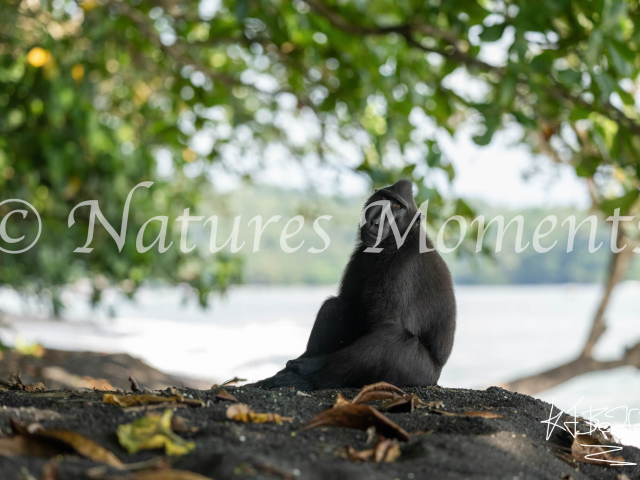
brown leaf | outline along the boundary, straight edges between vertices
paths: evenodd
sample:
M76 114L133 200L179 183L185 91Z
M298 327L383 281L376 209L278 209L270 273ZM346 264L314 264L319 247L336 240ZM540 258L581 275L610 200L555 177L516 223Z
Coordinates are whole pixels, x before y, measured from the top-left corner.
M289 422L293 419L290 417L283 417L278 414L272 413L255 413L245 404L238 403L229 406L226 411L226 416L228 419L244 423L276 423Z
M338 407L351 404L351 402L345 398L342 394L338 393L334 402L333 407Z
M373 425L378 433L388 438L397 438L404 441L409 441L409 434L399 426L387 418L370 405L361 405L347 404L326 410L312 418L302 429L304 430L317 427L328 426L342 427L359 429L365 431Z
M240 382L246 381L246 379L242 379L237 377L235 377L222 383L222 386L224 386Z
M445 406L443 402L439 401L429 401L425 406L426 408L435 409L441 409Z
M503 416L499 414L493 412L483 411L471 411L460 413L447 412L442 410L434 409L432 411L439 414L446 416L465 417L480 417L490 419L503 418Z
M347 458L351 461L373 461L376 463L390 463L395 461L401 454L399 446L396 440L384 439L380 439L374 448L361 451L357 451L351 447L348 447L347 452Z
M398 397L406 395L406 392L395 386L385 382L378 382L378 383L367 385L361 388L357 395L353 398L352 403L357 404L369 401L390 399L394 393ZM380 393L376 395L372 395L371 392L387 392L384 394ZM371 398L366 400L365 398Z
M6 437L0 438L0 456L9 457L23 456L36 457L43 457L50 458L61 454L68 453L68 449L61 445L55 445L49 442L44 439L40 439L29 435L17 435L10 437Z
M171 428L174 432L179 433L193 433L198 432L199 428L194 426L189 426L187 421L183 417L177 416L173 416L171 419Z
M182 394L168 397L153 394L135 395L126 395L104 394L103 398L103 402L107 404L111 404L125 407L165 403L181 403L192 406L205 406L204 402L201 400L185 398Z
M90 459L96 462L103 463L116 468L122 468L123 464L113 453L95 442L75 432L64 430L40 430L33 435L39 439L44 438L56 440L66 444L82 456Z
M219 400L235 402L239 402L239 401L234 395L230 394L227 390L220 388L216 393L216 399Z
M390 412L411 412L417 408L426 408L426 406L419 397L415 394L411 394L392 400L388 402L383 405L383 410Z
M34 384L25 385L23 389L27 392L36 392L45 391L47 390L45 386L42 382L38 382Z
M622 466L626 463L625 459L620 456L613 457L610 452L617 451L618 447L612 447L604 445L594 435L583 434L579 434L574 437L571 447L571 457L579 462L599 465ZM612 450L614 448L617 450Z
M210 478L196 473L181 470L165 469L163 470L153 470L137 472L133 476L121 477L115 477L114 480L211 480Z

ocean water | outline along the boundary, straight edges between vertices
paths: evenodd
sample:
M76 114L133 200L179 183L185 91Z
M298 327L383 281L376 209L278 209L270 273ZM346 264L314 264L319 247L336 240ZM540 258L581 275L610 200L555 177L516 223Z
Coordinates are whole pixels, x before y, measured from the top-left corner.
M69 308L66 322L50 322L41 308L8 290L0 290L0 310L25 318L12 324L12 330L0 330L2 340L11 344L18 337L29 342L39 342L50 348L129 353L164 371L220 382L235 376L254 381L273 374L303 352L316 312L325 298L335 293L336 287L243 286L232 289L225 298L219 299L207 310L183 301L184 293L180 288L142 288L133 303L110 291L105 302L117 306L115 318L89 309L83 288L67 291L64 296ZM600 285L546 285L542 286L457 286L458 322L454 350L439 383L449 387L484 388L555 366L573 358L579 353L589 331L590 321L599 301L601 290ZM584 412L590 409L617 409L598 417L613 424L615 434L625 443L640 446L640 370L629 366L611 371L592 373L578 377L538 396L568 412L577 403L576 413L588 417ZM615 291L608 315L608 328L595 351L596 358L604 360L619 357L626 347L640 341L640 282L626 282Z

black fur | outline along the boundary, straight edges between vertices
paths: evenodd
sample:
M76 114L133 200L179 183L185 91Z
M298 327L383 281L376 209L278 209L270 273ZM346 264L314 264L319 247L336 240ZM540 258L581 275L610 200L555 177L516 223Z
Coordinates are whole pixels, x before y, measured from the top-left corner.
M343 274L338 296L327 299L320 309L309 339L306 352L297 359L288 362L286 368L274 376L257 383L260 388L291 387L306 390L327 388L358 387L380 381L385 381L398 386L425 386L437 384L442 369L452 350L456 320L456 305L451 276L445 262L436 251L419 253L421 215L412 223L418 211L412 195L412 183L407 180L401 180L392 186L378 190L366 202L365 222L360 231L360 239ZM375 224L383 209L377 205L366 209L372 202L388 199L391 213L401 235L409 229L404 243L398 248L388 221ZM383 250L379 253L363 252L367 247L374 245L381 224L383 228L379 245ZM423 232L428 248L434 247Z

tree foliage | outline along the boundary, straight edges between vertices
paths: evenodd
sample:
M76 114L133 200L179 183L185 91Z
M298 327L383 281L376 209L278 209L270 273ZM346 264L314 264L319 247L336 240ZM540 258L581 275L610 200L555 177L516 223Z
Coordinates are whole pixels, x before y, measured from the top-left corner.
M345 160L345 144L353 150L352 166L380 185L408 175L418 184L420 200L430 199L440 217L454 213L468 216L474 213L462 200L448 199L443 190L456 173L439 145L442 131L451 134L468 125L476 129L475 142L485 146L501 128L515 129L534 151L571 165L590 182L595 202L606 212L619 207L628 212L637 201L640 170L640 120L636 103L640 11L637 2L612 0L460 1L374 0L370 1L276 0L155 0L5 0L0 7L0 186L3 198L22 198L32 203L42 214L46 235L27 255L1 257L0 282L17 287L49 288L87 275L98 292L111 281L130 291L149 276L191 283L205 302L208 294L240 279L237 259L221 256L205 261L178 251L137 253L134 238L140 226L151 217L198 204L209 187L210 165L219 165L240 178L250 177L266 165L265 149L276 145L297 159L338 165ZM119 224L126 195L138 182L156 181L152 191L136 193L138 215L133 215L124 249L120 253L105 230L97 227L91 254L73 254L86 240L89 212L78 210L76 227L67 228L67 214L80 200L97 199L108 220ZM296 121L305 126L304 133L289 127ZM194 140L198 135L208 138L207 146Z

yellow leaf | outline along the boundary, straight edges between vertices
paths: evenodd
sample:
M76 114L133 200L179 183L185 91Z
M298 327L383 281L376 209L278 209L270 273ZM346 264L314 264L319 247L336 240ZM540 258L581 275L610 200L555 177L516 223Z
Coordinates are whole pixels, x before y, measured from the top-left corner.
M235 404L227 407L226 415L228 419L244 423L281 423L286 421L288 422L293 419L290 417L283 417L278 414L270 413L255 413L245 404Z
M158 395L151 394L139 395L126 395L104 394L103 399L103 403L127 407L132 406L165 403L182 403L193 406L204 406L204 402L200 400L184 398L182 395L174 395L170 397L165 397Z
M179 456L187 453L195 448L195 443L186 441L174 433L171 429L171 420L173 413L171 410L167 410L161 415L149 415L139 419L132 423L120 425L117 430L117 434L120 444L131 454L135 453L140 450L149 450L153 449L164 448L167 454L173 456Z

